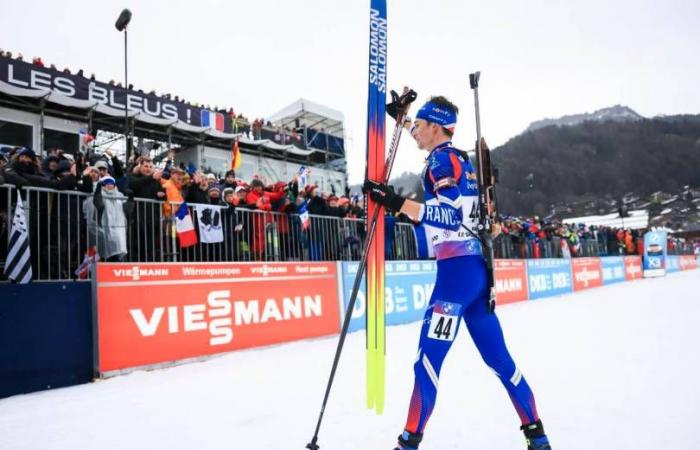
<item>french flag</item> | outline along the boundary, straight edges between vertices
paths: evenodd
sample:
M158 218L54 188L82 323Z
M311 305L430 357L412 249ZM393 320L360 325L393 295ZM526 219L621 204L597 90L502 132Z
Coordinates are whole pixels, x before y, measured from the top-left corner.
M307 205L307 201L300 206L298 211L300 219L301 219L302 228L303 230L307 230L310 226L310 219L308 210Z
M201 126L214 129L224 132L224 115L221 113L216 113L211 111L205 110L201 110Z
M197 244L198 241L196 232L193 225L192 219L190 215L188 206L186 202L183 202L177 210L175 215L176 219L176 232L182 248L188 247Z

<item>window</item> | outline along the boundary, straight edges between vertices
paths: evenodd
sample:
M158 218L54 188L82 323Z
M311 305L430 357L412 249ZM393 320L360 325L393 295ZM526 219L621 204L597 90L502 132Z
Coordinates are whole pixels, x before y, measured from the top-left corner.
M47 149L56 148L63 149L65 153L73 154L77 152L79 148L78 146L79 136L78 134L54 130L46 128L44 130L44 148Z
M33 127L29 125L22 124L0 120L0 145L33 147L32 139Z

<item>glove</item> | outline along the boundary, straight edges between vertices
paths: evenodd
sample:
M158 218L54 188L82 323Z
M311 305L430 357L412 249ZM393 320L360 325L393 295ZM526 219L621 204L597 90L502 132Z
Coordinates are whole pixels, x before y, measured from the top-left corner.
M417 98L416 92L412 90L407 90L400 96L396 91L392 90L390 93L392 101L386 105L386 112L395 120L397 119L399 111L403 110L404 115L407 112L408 108L413 101Z
M363 193L368 194L372 200L385 207L387 210L397 212L401 210L401 208L406 200L405 198L395 193L392 186L380 183L370 180L366 180L363 186Z

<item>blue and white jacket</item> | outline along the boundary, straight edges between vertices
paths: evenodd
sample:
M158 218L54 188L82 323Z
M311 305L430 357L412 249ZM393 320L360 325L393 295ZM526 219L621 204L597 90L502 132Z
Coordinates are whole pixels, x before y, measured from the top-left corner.
M424 191L425 204L421 206L418 219L425 227L428 240L433 249L437 260L469 255L481 255L481 247L478 240L461 226L467 226L476 236L478 223L478 188L476 174L469 160L465 160L459 152L452 147L452 143L448 141L438 146L430 152L422 176Z

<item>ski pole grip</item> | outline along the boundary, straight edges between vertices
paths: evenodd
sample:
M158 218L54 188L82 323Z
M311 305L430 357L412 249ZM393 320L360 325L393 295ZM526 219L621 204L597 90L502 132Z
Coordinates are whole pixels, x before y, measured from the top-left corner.
M415 101L417 97L417 93L413 90L409 88L409 91L401 95L400 99L399 99L401 107L405 107L409 105Z
M477 89L480 75L480 74L479 70L477 72L469 74L469 77L471 89Z

